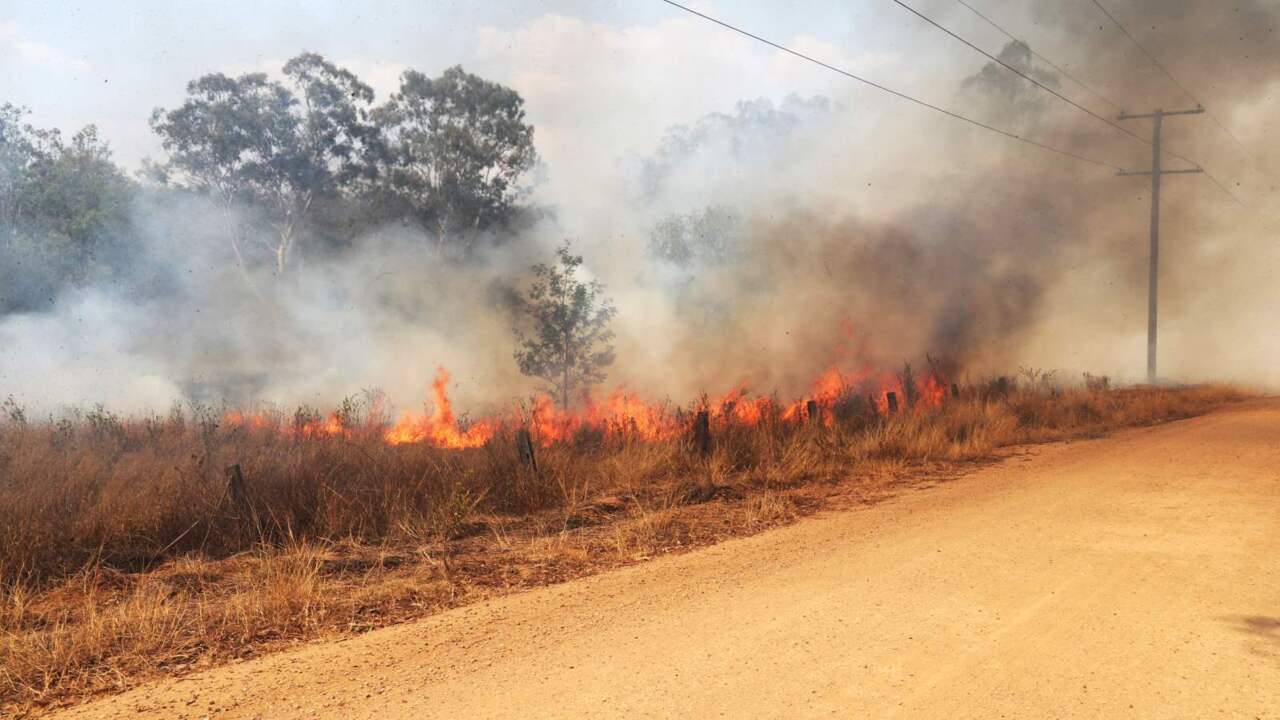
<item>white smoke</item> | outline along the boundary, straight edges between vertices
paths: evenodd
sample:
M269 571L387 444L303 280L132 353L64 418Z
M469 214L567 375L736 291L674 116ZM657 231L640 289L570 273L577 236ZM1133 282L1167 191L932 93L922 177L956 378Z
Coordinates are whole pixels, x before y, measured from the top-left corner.
M929 353L953 356L968 373L1009 372L1024 365L1137 379L1145 366L1147 197L1144 183L973 129L684 17L625 29L548 16L516 31L483 30L477 40L482 67L520 67L504 80L525 96L545 167L531 200L551 213L534 227L465 261L444 259L412 228L385 227L334 255L303 246L299 271L283 281L259 276L267 301L256 300L232 264L215 205L193 198L139 204L148 266L117 282L67 293L45 312L0 318L0 392L42 412L100 401L121 412L161 410L174 401L303 404L326 407L365 388L381 387L399 409L419 406L438 364L451 370L458 407L480 411L509 403L537 386L515 369L509 301L527 268L568 237L615 302L618 357L609 382L682 402L747 380L754 390L795 395L829 364L856 357L888 370ZM1249 178L1250 210L1235 207L1202 179L1174 177L1166 190L1162 294L1162 375L1280 385L1280 338L1266 323L1280 296L1280 260L1256 168L1226 152L1210 126L1170 130L1181 151L1199 158L1235 157L1216 169L1223 177ZM741 218L740 252L730 261L671 269L650 253L651 233L664 219L710 208L727 207ZM1280 150L1268 135L1277 111L1270 101L1280 70L1260 51L1241 79L1213 86L1219 115L1264 166L1280 167ZM1143 146L1056 102L1028 124L1038 140L1138 169L1150 158ZM990 112L958 89L965 73L951 69L934 77L904 76L908 90L969 113ZM1040 28L1053 52L1073 33L1109 67L1121 67L1113 39L1065 23ZM1168 37L1191 37L1205 53L1240 29L1232 19L1198 28L1161 9ZM837 48L801 38L805 51L862 73L899 69L882 55L844 56ZM1152 82L1148 72L1113 72L1101 85L1113 96ZM1276 11L1254 3L1240 17L1275 19ZM742 75L760 84L755 96L742 105Z

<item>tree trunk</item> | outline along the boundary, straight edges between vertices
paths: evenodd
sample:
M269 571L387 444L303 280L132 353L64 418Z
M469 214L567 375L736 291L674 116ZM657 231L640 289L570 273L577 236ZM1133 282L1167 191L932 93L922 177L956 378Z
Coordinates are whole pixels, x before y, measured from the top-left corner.
M290 255L297 238L298 225L308 213L314 197L310 191L303 195L300 207L294 206L289 208L284 214L284 220L280 227L278 244L276 250L276 273L278 277L282 277L288 269Z
M276 273L277 277L283 277L287 268L287 262L290 249L293 242L294 229L292 222L287 222L285 226L281 228L280 237L276 249Z
M444 257L447 250L448 236L448 226L446 216L442 214L436 221L437 229L436 252L438 257Z
M561 400L562 409L567 412L569 408L569 385L568 374L569 376L567 360L563 370L563 376L561 390L562 399Z
M570 355L567 335L564 340L562 359L562 368L561 401L562 409L567 412L569 408L569 379L570 365L569 361Z
M229 240L235 259L235 263L243 279L255 297L261 302L265 302L264 298L248 272L237 236L237 231L231 218L230 199L223 199L222 216Z

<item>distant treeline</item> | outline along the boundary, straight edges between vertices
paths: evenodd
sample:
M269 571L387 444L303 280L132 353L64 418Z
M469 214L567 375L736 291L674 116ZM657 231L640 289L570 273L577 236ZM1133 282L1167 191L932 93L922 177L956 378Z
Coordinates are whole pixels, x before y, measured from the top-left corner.
M516 91L453 67L434 79L412 69L403 73L399 90L375 107L373 90L350 72L311 52L287 61L278 80L260 72L233 77L214 72L189 82L185 102L172 109L155 109L150 122L167 156L131 177L114 163L109 147L90 125L66 140L59 131L36 128L26 121L27 109L8 104L0 106L0 313L30 311L49 305L64 288L106 281L141 261L139 201L179 195L204 197L215 208L229 255L250 282L291 274L301 256L344 248L372 229L398 222L416 229L433 249L464 256L486 238L500 238L533 214L523 203L529 190L525 180L538 159L521 97Z

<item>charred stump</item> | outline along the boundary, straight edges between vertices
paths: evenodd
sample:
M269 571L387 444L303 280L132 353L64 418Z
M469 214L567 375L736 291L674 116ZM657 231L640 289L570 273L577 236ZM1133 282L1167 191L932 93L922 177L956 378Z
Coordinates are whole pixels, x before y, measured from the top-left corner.
M708 410L699 410L695 416L693 426L693 433L692 437L695 450L699 455L704 456L710 455L711 445L710 419Z
M252 504L248 496L247 485L242 470L241 465L237 463L225 468L227 483L226 493L233 505L242 537L247 536L256 525L256 515L253 510Z
M531 468L534 473L538 471L534 446L531 433L527 428L521 428L517 430L515 438L517 453L522 464Z

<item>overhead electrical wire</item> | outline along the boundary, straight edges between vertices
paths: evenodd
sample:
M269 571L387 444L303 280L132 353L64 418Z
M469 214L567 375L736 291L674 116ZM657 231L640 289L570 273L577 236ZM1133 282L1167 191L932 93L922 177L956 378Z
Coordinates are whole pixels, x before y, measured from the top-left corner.
M1118 171L1124 171L1121 167L1109 162L1089 157L1043 143L988 124L919 99L782 45L679 3L672 0L661 0L662 2L729 30L752 39L899 98L988 131L998 134L1006 138L1021 142L1076 160L1109 168Z
M1242 201L1211 173L1206 169L1201 166L1200 169L1203 174L1225 194L1231 198L1236 203L1242 207L1247 207L1247 205Z
M891 0L898 5L996 63L1063 101L1150 147L1154 145L1153 141L1143 137L1081 105L998 58L918 11L901 0ZM1200 170L1223 192L1235 202L1243 206L1244 204L1215 177L1199 163L1175 151L1162 147L1160 153L1179 159Z
M1132 35L1122 23L1116 18L1097 0L1090 0L1149 61L1189 99L1202 109L1221 131L1229 137L1256 165L1256 161L1250 152L1236 136L1210 111L1179 81ZM1247 206L1220 181L1206 169L1181 155L1170 151L1171 155L1197 165L1207 177L1223 192L1235 202L1243 207Z
M1101 115L1078 103L995 56L915 9L901 0L890 0L896 4L987 58L1046 92L1079 110L1121 132L1135 140L1148 146L1153 146L1152 141ZM1174 156L1196 166L1195 162L1170 152Z
M1147 59L1190 100L1196 103L1198 107L1204 108L1204 104L1167 70L1163 64L1151 53L1097 0L1092 0L1093 4L1124 34L1134 46L1138 48ZM1237 137L1210 111L1205 109L1206 113L1215 124L1221 130L1238 146L1247 153L1250 152Z
M1032 55L1081 88L1097 99L1101 100L1117 110L1121 110L1122 106L1105 95L1091 87L1048 58L1036 51L1030 43L1014 35L999 24L964 0L955 0L961 5L1013 41L1024 43Z

